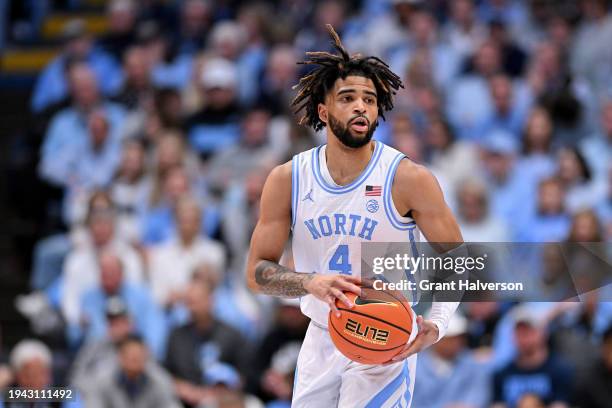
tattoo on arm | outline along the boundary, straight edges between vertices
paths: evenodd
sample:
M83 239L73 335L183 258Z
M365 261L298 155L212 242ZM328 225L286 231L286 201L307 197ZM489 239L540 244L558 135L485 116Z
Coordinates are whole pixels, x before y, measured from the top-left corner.
M313 278L314 273L299 273L271 261L262 260L255 266L255 278L256 282L260 287L263 293L270 295L284 297L300 297L309 293L304 289L304 284Z

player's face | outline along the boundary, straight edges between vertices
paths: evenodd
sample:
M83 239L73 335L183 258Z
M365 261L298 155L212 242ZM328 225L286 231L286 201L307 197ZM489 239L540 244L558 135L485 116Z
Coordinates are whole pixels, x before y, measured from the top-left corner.
M322 121L326 123L330 131L347 147L358 148L364 146L370 141L378 123L378 109L376 89L371 79L360 76L348 76L344 79L339 78L332 89L326 97L325 103L319 105L319 115Z

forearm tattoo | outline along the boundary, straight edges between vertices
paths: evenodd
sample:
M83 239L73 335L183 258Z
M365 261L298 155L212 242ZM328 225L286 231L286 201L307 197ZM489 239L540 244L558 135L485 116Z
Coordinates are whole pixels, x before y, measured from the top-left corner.
M290 298L303 296L308 293L304 288L304 284L314 277L314 273L299 273L271 261L262 260L255 266L255 278L256 282L260 287L263 293L270 295Z

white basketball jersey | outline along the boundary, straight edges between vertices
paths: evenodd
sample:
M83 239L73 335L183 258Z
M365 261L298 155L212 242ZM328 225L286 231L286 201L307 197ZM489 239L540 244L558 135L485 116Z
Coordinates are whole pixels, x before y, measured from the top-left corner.
M325 274L348 274L361 277L361 242L397 242L418 241L418 230L413 219L400 215L392 201L391 190L395 173L400 162L406 155L376 140L372 156L366 168L353 182L342 187L335 184L327 168L325 153L326 144L295 155L292 161L292 228L293 234L292 249L296 271L306 273L315 272ZM301 311L319 325L327 326L329 306L312 295L301 297Z

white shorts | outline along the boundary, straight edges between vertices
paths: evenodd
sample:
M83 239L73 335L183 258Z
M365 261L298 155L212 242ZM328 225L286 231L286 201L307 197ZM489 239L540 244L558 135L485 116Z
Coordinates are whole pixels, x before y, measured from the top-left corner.
M416 367L416 354L406 360L387 366L361 364L352 361L340 353L333 344L327 330L311 321L299 354L293 393L292 408L403 408L410 408L414 386Z

